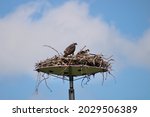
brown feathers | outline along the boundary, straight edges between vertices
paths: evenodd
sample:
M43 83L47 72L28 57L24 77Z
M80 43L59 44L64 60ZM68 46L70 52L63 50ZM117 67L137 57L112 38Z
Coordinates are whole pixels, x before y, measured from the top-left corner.
M65 49L64 53L64 57L68 57L67 56L72 54L73 56L77 43L74 43L70 45Z

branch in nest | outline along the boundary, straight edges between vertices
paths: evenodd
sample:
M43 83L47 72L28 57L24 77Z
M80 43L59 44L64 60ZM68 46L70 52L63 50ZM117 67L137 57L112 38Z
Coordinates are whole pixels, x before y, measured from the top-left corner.
M58 56L60 56L59 52L55 49L52 47L48 45L44 45L42 46L48 47L52 49L56 52L57 52Z
M49 77L45 78L44 74L42 75L43 79L40 79L39 77L38 81L35 91L38 95L38 89L40 85L44 80L45 82L46 87L50 90L51 93L52 91L50 87L49 87L46 80L50 78Z
M79 52L83 51L83 49L87 46L84 46Z
M83 77L81 83L81 87L83 88L83 83L86 77L87 80L84 84L84 85L88 85L88 83L90 80L90 75L87 75Z

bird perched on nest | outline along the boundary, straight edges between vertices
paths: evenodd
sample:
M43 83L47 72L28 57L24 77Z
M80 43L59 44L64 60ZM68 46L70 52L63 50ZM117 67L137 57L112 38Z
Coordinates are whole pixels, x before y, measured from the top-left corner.
M90 50L88 49L84 50L82 50L78 52L76 56L79 56L87 54Z
M74 54L74 53L77 43L74 43L70 45L65 49L64 53L64 57L68 57L67 56L72 54L73 56Z

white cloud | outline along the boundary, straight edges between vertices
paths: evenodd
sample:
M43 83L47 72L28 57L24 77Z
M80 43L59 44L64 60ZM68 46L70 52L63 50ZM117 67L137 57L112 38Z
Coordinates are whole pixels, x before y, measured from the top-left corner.
M110 25L101 19L97 17L93 17L89 15L88 6L86 3L79 3L74 1L68 2L61 6L54 8L50 7L52 6L45 1L41 3L32 3L19 7L16 11L0 20L0 51L1 55L0 60L0 69L1 73L16 72L26 72L34 70L34 63L38 60L42 59L56 53L52 50L42 47L42 45L47 44L53 46L61 52L63 52L63 49L69 44L73 42L78 42L78 49L82 48L85 44L89 48L94 52L99 53L103 52L105 54L113 54L125 57L130 61L134 61L136 58L136 62L149 66L150 66L150 49L149 45L150 41L150 31L148 30L141 39L137 42L132 42L122 36L116 28L112 25ZM41 7L46 6L46 10L42 11L43 15L41 19L35 20L33 22L32 18L33 14L41 9Z

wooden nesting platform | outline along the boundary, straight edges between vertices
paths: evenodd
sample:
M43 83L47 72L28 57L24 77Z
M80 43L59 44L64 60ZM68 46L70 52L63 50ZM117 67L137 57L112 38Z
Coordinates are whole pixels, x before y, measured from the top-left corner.
M70 65L68 66L64 65L60 65L58 66L53 66L43 67L36 69L36 71L41 72L48 74L52 74L64 76L77 76L88 75L92 75L99 72L106 72L109 70L102 68L93 66L81 65Z

